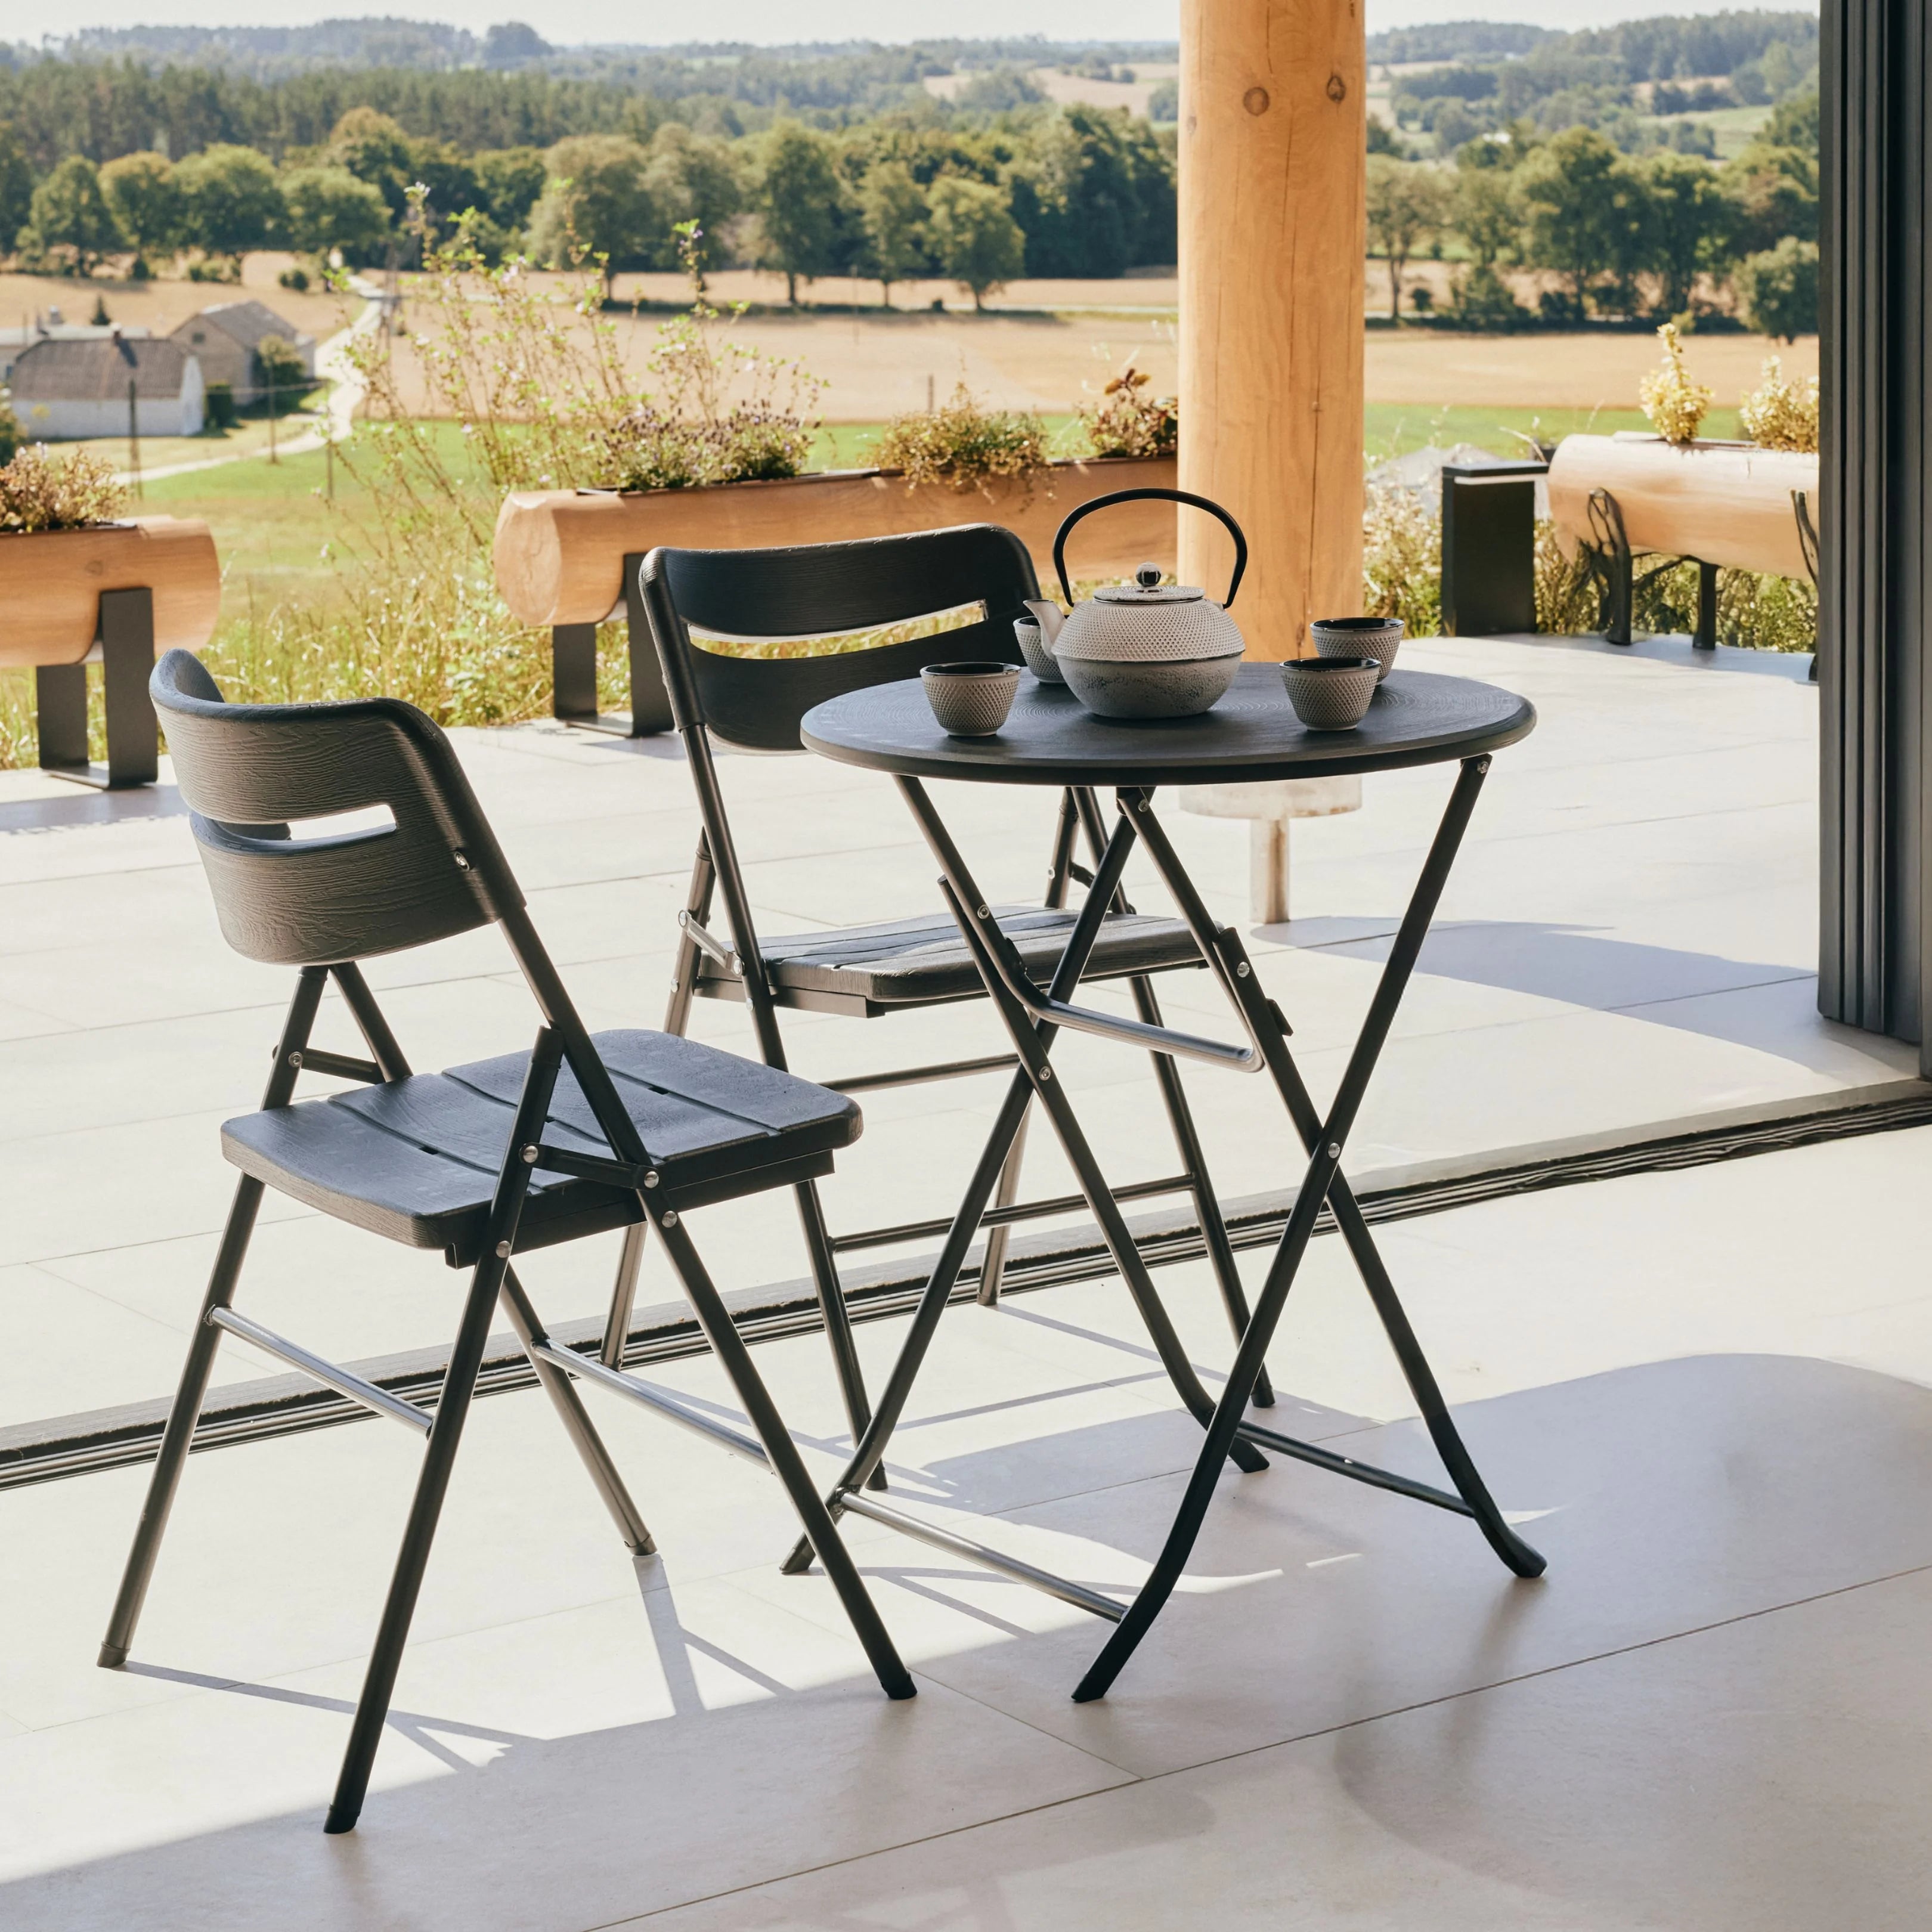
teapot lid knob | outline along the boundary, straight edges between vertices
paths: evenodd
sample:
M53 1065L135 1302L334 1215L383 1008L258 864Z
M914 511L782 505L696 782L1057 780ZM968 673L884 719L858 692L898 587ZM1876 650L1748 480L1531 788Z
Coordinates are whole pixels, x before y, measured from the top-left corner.
M1160 566L1153 562L1144 562L1138 566L1135 572L1135 580L1137 585L1142 589L1152 589L1159 587L1164 574Z

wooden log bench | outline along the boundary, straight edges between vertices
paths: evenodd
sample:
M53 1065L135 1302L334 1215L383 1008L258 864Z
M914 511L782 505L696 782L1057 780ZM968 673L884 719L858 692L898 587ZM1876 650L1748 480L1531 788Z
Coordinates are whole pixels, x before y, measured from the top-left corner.
M200 520L155 516L76 530L0 535L0 668L34 670L39 766L54 776L118 789L154 782L158 771L158 728L148 683L158 651L205 646L218 618L220 585L218 559L208 525ZM108 758L104 766L89 762L87 665L103 666Z
M1717 644L1718 571L1729 568L1816 582L1818 458L1814 454L1765 450L1752 445L1704 442L1678 446L1650 435L1569 436L1556 449L1547 478L1550 515L1567 547L1582 550L1603 583L1604 636L1612 644L1630 645L1635 590L1652 576L1688 560L1699 566L1699 592L1693 646L1714 650ZM1639 556L1658 560L1640 577L1636 568Z
M592 490L512 492L500 509L493 548L496 580L510 610L521 622L551 630L556 718L574 724L635 736L664 731L671 724L668 701L638 598L638 565L653 547L723 549L814 544L991 522L1012 529L1027 544L1043 580L1050 574L1052 538L1066 513L1082 502L1118 489L1174 486L1175 460L1170 457L1054 464L1027 479L998 478L982 490L928 484L910 489L902 476L876 471L826 472L769 482L637 493ZM1136 502L1083 527L1076 547L1081 574L1125 575L1146 558L1172 568L1176 551L1175 511L1172 502ZM599 716L596 693L596 639L598 626L622 615L628 620L629 715Z

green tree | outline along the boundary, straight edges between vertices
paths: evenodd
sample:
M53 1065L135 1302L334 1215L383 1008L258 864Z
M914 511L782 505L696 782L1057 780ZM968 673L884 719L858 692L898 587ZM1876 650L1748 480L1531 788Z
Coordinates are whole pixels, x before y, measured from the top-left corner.
M1735 208L1718 171L1701 159L1666 151L1652 156L1642 167L1649 191L1652 264L1660 279L1665 312L1676 315L1689 310L1696 275L1702 271L1718 272L1727 264L1735 222Z
M292 170L280 178L289 240L296 250L325 259L338 249L347 264L360 266L380 260L392 229L388 206L380 190L338 164Z
M1816 244L1787 236L1775 248L1748 256L1736 271L1736 285L1746 319L1752 328L1788 342L1798 336L1818 332L1820 252Z
M1603 136L1587 128L1574 127L1558 134L1528 159L1517 173L1517 184L1526 216L1525 254L1530 265L1551 270L1565 282L1580 315L1590 290L1604 277L1618 272L1625 261L1628 221L1619 209L1622 188L1618 152Z
M932 240L943 272L970 292L977 311L986 293L1022 274L1025 267L1025 238L1010 210L1006 193L992 184L956 176L945 176L934 183L929 196Z
M326 159L379 189L388 208L392 220L400 227L408 213L406 190L415 178L411 141L402 126L391 116L363 105L351 109L335 122L328 139Z
M890 307L890 285L920 273L926 261L926 231L929 212L926 194L906 164L899 160L876 163L866 173L858 194L867 267L881 286L882 305Z
M100 171L101 191L120 230L142 262L151 252L165 256L172 254L179 242L184 211L183 198L169 160L160 153L143 152L124 155L106 164Z
M1737 255L1769 251L1788 236L1814 242L1818 237L1818 166L1816 150L1757 141L1727 164L1724 173L1734 210L1731 246Z
M432 139L414 141L410 146L410 171L412 182L422 183L428 190L424 205L436 227L447 229L472 207L481 209L484 199L480 180L471 160L448 141Z
M545 184L545 171L542 154L531 147L514 147L478 152L472 156L485 214L506 232L518 232L525 226Z
M177 165L174 174L182 196L184 238L208 254L239 259L244 253L268 246L278 235L285 212L280 188L274 170L264 155L253 148L220 143L188 157Z
M1366 201L1368 235L1388 262L1391 293L1391 319L1400 320L1404 273L1408 262L1423 242L1447 224L1450 211L1450 193L1438 170L1378 155L1369 158Z
M532 251L542 260L562 266L584 256L601 259L608 296L612 278L620 270L646 266L665 224L646 184L649 156L640 144L622 135L589 135L566 139L552 148L547 160L552 176L532 215L530 238Z
M787 277L788 302L796 307L798 282L833 272L841 186L825 138L792 121L782 121L770 129L763 142L756 200L764 242L763 266L776 268Z
M0 120L0 254L9 251L15 244L15 238L29 222L34 183L32 170L19 137L10 124Z
M724 225L745 208L745 186L731 148L725 142L695 134L680 123L670 122L658 130L651 144L645 182L664 227L656 259L664 267L682 266L669 231L680 224L694 222L697 230L691 258L702 285L704 272L720 259Z
M282 336L272 333L262 337L254 351L256 382L268 392L268 406L272 412L291 405L311 386L311 380L300 352Z
M76 273L88 275L100 256L120 246L123 238L104 196L98 172L92 162L80 155L70 155L34 189L30 202L29 226L43 248L70 250Z
M1463 237L1478 266L1490 268L1516 248L1522 234L1522 215L1512 178L1505 170L1472 165L1458 168L1449 219L1454 229Z
M1171 152L1148 123L1117 110L1075 104L1044 123L1011 161L1011 211L1026 236L1026 272L1042 276L1114 277L1137 264L1172 262L1177 252L1174 166Z

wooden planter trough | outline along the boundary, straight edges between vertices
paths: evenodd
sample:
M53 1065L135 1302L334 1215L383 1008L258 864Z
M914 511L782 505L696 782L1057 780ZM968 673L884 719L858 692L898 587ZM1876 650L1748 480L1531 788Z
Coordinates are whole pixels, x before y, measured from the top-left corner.
M201 648L212 634L220 610L220 570L214 542L206 523L158 515L71 530L0 534L0 667L34 668L40 766L62 776L117 788L152 782L158 772L158 727L147 686L158 650ZM104 665L109 758L105 769L88 764L86 664L97 659Z
M1024 483L1003 478L980 490L907 484L902 476L876 471L826 472L777 481L640 493L584 490L512 493L500 510L493 547L496 583L518 619L553 632L555 715L560 719L640 736L668 729L671 722L656 659L638 601L638 565L652 548L730 548L813 544L993 522L1012 530L1027 544L1043 580L1050 574L1052 538L1064 516L1081 503L1120 489L1175 486L1176 462L1172 457L1055 463ZM1124 575L1144 559L1172 568L1175 554L1175 506L1153 501L1131 505L1083 525L1070 560L1082 575ZM599 719L596 704L595 628L622 612L628 618L632 709L628 718Z
M1588 550L1607 582L1606 635L1612 644L1630 644L1635 557L1640 554L1699 563L1700 592L1695 646L1715 648L1718 569L1725 567L1816 581L1818 459L1815 454L1766 450L1751 446L1711 442L1674 446L1655 436L1569 436L1559 445L1549 469L1550 513L1565 543Z

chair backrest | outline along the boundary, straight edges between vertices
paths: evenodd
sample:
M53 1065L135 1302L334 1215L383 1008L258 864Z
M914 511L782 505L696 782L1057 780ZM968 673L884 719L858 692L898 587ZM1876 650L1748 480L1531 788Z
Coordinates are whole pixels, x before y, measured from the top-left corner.
M794 548L719 550L656 549L643 560L640 590L679 729L703 724L729 743L772 751L798 749L800 720L815 704L854 690L911 677L930 663L966 660L1021 662L1012 623L1039 590L1030 554L1016 536L998 525L976 524L927 532ZM688 626L735 640L765 640L838 635L905 622L978 602L984 615L966 626L872 648L814 658L737 658L693 647Z
M186 651L170 650L154 668L151 686L226 938L244 956L271 964L329 965L412 947L485 926L520 910L524 901L445 735L422 712L397 699L294 705L229 704L206 668ZM372 809L386 807L392 823L305 837L301 823Z

